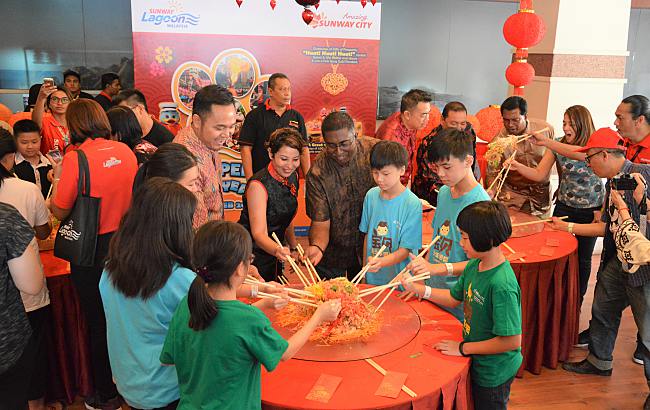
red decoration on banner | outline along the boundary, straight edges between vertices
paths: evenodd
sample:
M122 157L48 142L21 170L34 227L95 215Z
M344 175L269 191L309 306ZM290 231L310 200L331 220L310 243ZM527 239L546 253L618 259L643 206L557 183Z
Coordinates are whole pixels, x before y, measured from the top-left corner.
M304 22L308 25L310 24L314 17L314 13L310 10L309 9L305 9L302 13L302 18Z
M511 63L506 70L505 74L507 81L515 87L522 87L528 85L532 80L535 74L535 71L532 65L527 62L518 62Z
M476 131L477 135L484 141L491 142L503 126L503 122L500 110L500 106L496 105L491 105L478 111L475 116L480 123L480 129Z
M378 0L370 0L373 6L375 6L375 5L377 1Z
M339 4L340 0L336 0L337 4Z
M320 4L321 3L316 3L314 6L316 10L317 10Z
M367 4L367 0L360 0L360 2L363 8L365 8L365 7Z
M515 47L520 48L529 48L538 44L542 39L546 32L546 27L541 17L530 11L520 12L509 17L504 24L503 29L503 34L506 41Z
M270 0L270 5L273 10L274 10L277 4L276 0Z
M240 6L241 8L241 4L243 3L243 0L236 0L236 2L239 8Z
M314 6L320 2L320 0L295 0L298 4L306 8L306 7L310 6Z

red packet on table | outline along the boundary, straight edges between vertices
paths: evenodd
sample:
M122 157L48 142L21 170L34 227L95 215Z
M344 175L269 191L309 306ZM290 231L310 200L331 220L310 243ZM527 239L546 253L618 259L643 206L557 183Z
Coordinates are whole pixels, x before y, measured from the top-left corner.
M374 395L392 398L396 398L399 396L401 389L405 382L409 374L399 372L387 371L387 372L377 390Z
M341 377L324 374L321 374L319 378L306 397L306 399L323 403L328 403L338 386L342 380Z
M514 252L516 253L512 253L505 255L507 260L511 261L518 260L521 258L525 258L526 257L526 253L522 252Z
M543 256L553 256L555 252L556 251L552 248L547 246L543 246L539 251L539 254Z
M546 240L546 246L553 247L558 247L560 246L560 242L558 239L550 238Z

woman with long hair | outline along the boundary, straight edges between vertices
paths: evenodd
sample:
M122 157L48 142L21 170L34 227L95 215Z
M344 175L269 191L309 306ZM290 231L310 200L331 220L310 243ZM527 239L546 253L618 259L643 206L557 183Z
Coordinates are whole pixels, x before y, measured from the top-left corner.
M52 191L51 212L60 220L65 220L74 206L78 193L78 184L79 172L78 161L79 155L86 155L90 176L90 196L100 199L99 223L94 262L92 266L82 266L71 262L71 278L79 296L81 307L85 315L89 335L91 362L96 396L86 398L86 408L119 409L120 403L116 388L113 383L106 343L106 322L98 285L104 266L104 259L108 252L109 242L131 202L133 180L137 171L137 159L127 145L110 139L111 131L108 119L104 111L98 103L89 99L77 99L70 104L66 112L66 120L70 131L71 143L77 145L77 150L68 152L64 157L61 164L53 162L54 177Z
M556 152L556 146L562 146L573 151L585 145L595 129L590 112L584 106L576 105L568 108L564 113L563 124L564 135L559 142L544 138L534 139L540 144L549 148L536 168L531 168L514 160L511 163L511 170L519 172L524 177L533 181L541 181L547 179L555 163L560 178L553 216L567 216L567 222L580 223L589 223L598 218L604 199L605 189L601 180L588 165L584 153L572 153L573 159ZM591 271L591 260L596 240L595 237L576 236L578 243L579 269L579 286L582 300L586 292Z
M166 143L161 145L149 159L149 160L140 166L134 181L134 190L143 184L147 179L154 177L166 177L178 183L194 193L198 191L199 173L196 158L184 145L176 143Z
M37 100L34 106L34 110L32 114L32 118L40 128L42 137L41 147L41 151L44 155L53 150L58 151L63 155L66 150L72 143L66 117L66 112L70 104L73 99L69 92L66 88L48 84L44 84L40 89Z
M107 322L107 340L112 372L119 392L132 409L175 408L174 404L179 398L178 381L174 369L160 365L159 357L172 316L180 301L187 293L196 275L191 269L190 254L193 235L192 220L197 200L191 192L168 178L154 177L147 180L134 194L132 203L111 241L106 264L99 286Z

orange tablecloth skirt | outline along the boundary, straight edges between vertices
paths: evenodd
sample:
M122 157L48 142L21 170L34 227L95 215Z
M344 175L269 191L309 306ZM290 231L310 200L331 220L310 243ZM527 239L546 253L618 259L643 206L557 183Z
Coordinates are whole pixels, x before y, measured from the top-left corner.
M469 409L470 403L469 358L445 356L431 347L443 339L462 340L461 324L448 313L428 302L412 301L408 303L419 313L422 327L416 337L404 346L394 351L373 359L386 370L407 373L408 377L405 384L418 394L418 398L412 398L403 392L395 399L378 396L374 394L382 380L383 376L363 360L343 362L320 362L296 360L280 363L276 369L270 373L263 370L262 379L262 408L267 409L367 409L371 408L394 409ZM304 399L319 377L322 373L343 378L328 404Z

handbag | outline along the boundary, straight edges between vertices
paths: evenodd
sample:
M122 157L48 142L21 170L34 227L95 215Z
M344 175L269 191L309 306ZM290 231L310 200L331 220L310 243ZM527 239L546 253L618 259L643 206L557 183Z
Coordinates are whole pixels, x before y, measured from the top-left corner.
M56 236L54 246L54 256L68 261L72 264L87 267L94 266L99 223L99 217L101 198L90 197L90 173L87 158L81 149L77 150L79 170L77 198L71 212L61 223Z

